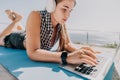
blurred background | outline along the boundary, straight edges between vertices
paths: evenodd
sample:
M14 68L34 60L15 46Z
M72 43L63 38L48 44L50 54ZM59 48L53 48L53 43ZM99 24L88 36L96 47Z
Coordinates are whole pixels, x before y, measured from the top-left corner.
M68 31L72 41L75 43L80 44L90 44L103 45L104 43L104 46L116 46L118 43L119 45L120 37L120 0L76 0L77 2L77 4L71 13L71 15L66 24L67 26ZM27 18L31 11L36 10L44 10L47 2L49 1L47 0L10 0L0 0L0 31L1 31L11 22L8 18L4 11L7 9L11 9L15 11L16 11L24 16L23 20L21 22L24 27L26 26L26 24Z

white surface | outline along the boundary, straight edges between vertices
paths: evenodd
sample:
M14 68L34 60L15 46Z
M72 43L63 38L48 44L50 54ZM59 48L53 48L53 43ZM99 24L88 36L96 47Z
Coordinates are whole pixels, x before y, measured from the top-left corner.
M69 80L67 79L72 80L80 80L80 78L77 78L73 76L67 76L63 71L55 72L50 69L52 68L38 67L35 67L31 68L21 68L17 70L13 71L16 72L18 72L19 71L23 73L18 77L20 80Z

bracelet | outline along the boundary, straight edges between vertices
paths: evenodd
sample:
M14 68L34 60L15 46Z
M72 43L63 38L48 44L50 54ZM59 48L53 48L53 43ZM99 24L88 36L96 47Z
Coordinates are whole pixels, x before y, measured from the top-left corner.
M68 54L68 52L64 51L63 51L61 55L61 60L63 65L66 65L67 63L66 59Z

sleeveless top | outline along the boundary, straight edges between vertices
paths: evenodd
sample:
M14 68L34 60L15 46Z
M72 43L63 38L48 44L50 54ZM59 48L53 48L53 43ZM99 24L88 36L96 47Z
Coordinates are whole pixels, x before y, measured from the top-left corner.
M54 29L52 25L51 18L51 16L49 12L46 11L48 10L43 10L45 11L40 11L41 17L41 24L40 28L41 26L40 37L41 41L40 39L41 43L40 41L41 45L41 47L40 45L41 49L49 50L54 46L51 46L51 42L53 35ZM56 25L57 29L56 38L54 44L58 41L59 37L59 34L61 29L61 25L59 24Z

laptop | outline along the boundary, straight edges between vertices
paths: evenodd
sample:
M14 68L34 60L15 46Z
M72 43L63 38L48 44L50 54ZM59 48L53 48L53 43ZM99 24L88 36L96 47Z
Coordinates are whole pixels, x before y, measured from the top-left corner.
M64 65L60 64L59 67L63 69L67 70L71 72L81 76L90 80L99 80L97 79L102 80L104 79L104 75L106 75L107 71L106 73L107 68L111 61L110 57L106 57L101 55L97 55L98 60L98 64L95 66L91 66L87 64L83 63L79 65Z
M18 80L15 76L10 73L1 63L0 65L0 80Z

